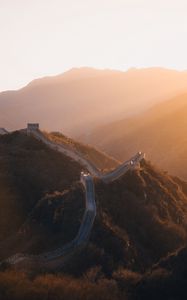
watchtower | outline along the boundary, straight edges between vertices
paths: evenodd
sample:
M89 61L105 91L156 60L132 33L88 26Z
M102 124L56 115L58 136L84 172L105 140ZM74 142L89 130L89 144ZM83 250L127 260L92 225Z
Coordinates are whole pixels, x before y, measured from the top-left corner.
M27 133L32 133L34 131L38 131L39 129L39 123L28 123L27 126Z

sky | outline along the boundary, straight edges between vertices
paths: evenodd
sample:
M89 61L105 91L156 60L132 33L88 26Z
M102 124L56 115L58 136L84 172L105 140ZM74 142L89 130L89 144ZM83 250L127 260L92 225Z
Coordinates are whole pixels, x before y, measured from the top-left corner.
M126 70L132 67L142 68L156 66L180 70L187 70L187 0L182 0L0 0L0 91L20 88L35 78L62 73L70 68L87 66L102 69L113 69Z

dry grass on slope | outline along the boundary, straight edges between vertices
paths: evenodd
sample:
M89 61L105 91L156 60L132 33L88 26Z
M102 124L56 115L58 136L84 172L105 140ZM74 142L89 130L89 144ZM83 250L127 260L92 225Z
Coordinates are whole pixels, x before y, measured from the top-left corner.
M98 169L102 169L102 170L106 169L109 170L114 168L118 166L120 163L119 161L113 158L105 153L100 151L94 147L80 143L70 138L69 138L58 132L54 132L50 133L44 132L45 135L51 140L58 143L61 143L74 151L77 151L82 155L88 160L94 164Z
M77 163L65 156L50 149L42 143L31 137L29 137L19 132L17 132L0 137L0 210L0 240L2 240L9 235L15 233L26 219L28 215L41 198L45 196L48 193L52 193L55 191L62 191L71 187L72 183L79 180L82 167Z
M97 299L100 300L123 300L127 299L125 294L120 291L115 281L111 279L101 278L98 282L94 282L88 279L88 276L78 279L64 275L46 275L38 276L34 278L29 278L26 274L19 272L11 272L8 271L4 272L0 272L0 299L5 300L49 300L93 300Z
M118 257L118 262L122 263L127 266L126 258L131 256L131 267L135 270L143 270L164 256L185 244L186 240L187 230L186 218L187 214L187 197L183 192L181 186L176 183L171 177L155 169L148 162L143 162L141 169L128 173L118 180L108 185L98 182L96 187L98 214L98 223L100 223L96 229L96 233L93 237L93 242L104 248L113 260L116 252L116 260ZM111 251L107 248L108 238L104 239L103 227L118 238L118 247L116 242L110 245ZM123 254L120 255L120 249Z

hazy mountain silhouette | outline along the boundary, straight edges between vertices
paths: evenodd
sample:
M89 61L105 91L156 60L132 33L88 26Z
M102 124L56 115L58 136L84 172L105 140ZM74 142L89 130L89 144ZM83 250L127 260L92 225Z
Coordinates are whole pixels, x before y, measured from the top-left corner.
M88 68L81 68L79 69L73 69L58 76L44 78L35 80L22 89L17 91L8 91L0 94L0 126L10 129L14 129L23 128L28 121L32 122L37 121L41 123L42 127L48 130L60 130L64 133L73 136L88 133L96 126L102 125L142 111L154 104L165 99L176 95L187 88L187 72L181 72L159 68L141 69L132 69L126 72L107 70L99 70Z
M184 94L166 102L160 104L147 111L147 112L133 118L126 119L97 129L91 135L86 137L87 141L99 147L119 159L123 160L136 151L141 149L147 153L147 157L151 159L156 164L172 173L187 179L187 130L187 94Z

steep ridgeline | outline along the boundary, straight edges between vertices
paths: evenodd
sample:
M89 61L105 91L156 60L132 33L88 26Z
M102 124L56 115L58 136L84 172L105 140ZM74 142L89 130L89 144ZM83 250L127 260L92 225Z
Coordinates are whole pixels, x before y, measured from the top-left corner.
M120 162L112 157L101 151L95 148L95 147L80 143L64 135L59 132L54 132L50 133L44 132L43 133L47 138L49 140L58 144L62 144L62 146L66 146L68 149L72 149L73 152L77 152L81 154L82 156L91 162L99 169L105 171L103 172L108 171L115 168L120 165Z
M126 161L114 170L106 174L101 173L95 165L86 158L79 152L69 147L65 144L59 143L55 141L48 139L48 137L39 130L33 130L28 132L51 148L64 154L68 156L74 160L78 162L88 170L91 175L100 179L107 183L115 180L124 174L129 170L135 168L140 161L145 158L145 154L141 152L139 152L129 160L127 161Z
M172 300L186 299L187 291L187 280L186 276L187 268L187 247L183 247L178 250L170 254L161 260L156 264L147 272L143 275L138 285L135 286L134 293L135 299L140 300L148 300L150 299L155 300L159 299L160 300L167 300L174 299Z
M112 269L120 269L124 266L128 269L139 272L143 272L153 264L163 257L186 244L187 230L187 196L184 192L181 183L177 183L174 178L154 167L144 159L141 163L141 168L138 168L131 172L128 172L116 180L108 184L98 180L95 185L97 205L97 218L91 236L91 243L94 244L101 256L100 263L103 264L103 248L108 261L107 268L104 262L107 273ZM95 260L98 261L98 257L96 254L92 264L95 265Z
M81 181L86 191L86 208L82 222L78 233L75 239L70 243L51 252L41 254L36 256L30 255L21 254L17 254L4 261L12 265L24 262L24 267L26 263L27 264L37 264L40 262L43 266L46 262L53 261L51 266L54 267L54 261L67 255L70 255L74 251L81 247L80 246L85 244L88 238L91 231L96 213L96 208L94 194L94 189L92 176L96 177L106 183L110 183L125 174L129 170L134 169L140 162L144 158L144 154L140 152L136 155L130 160L124 163L111 172L106 174L102 174L93 164L86 159L78 152L74 151L68 147L62 144L57 143L48 139L41 131L37 130L30 130L27 132L40 140L44 143L51 148L60 152L64 154L83 165L90 173L92 175L87 175L82 172L81 175ZM57 263L59 264L59 260Z

